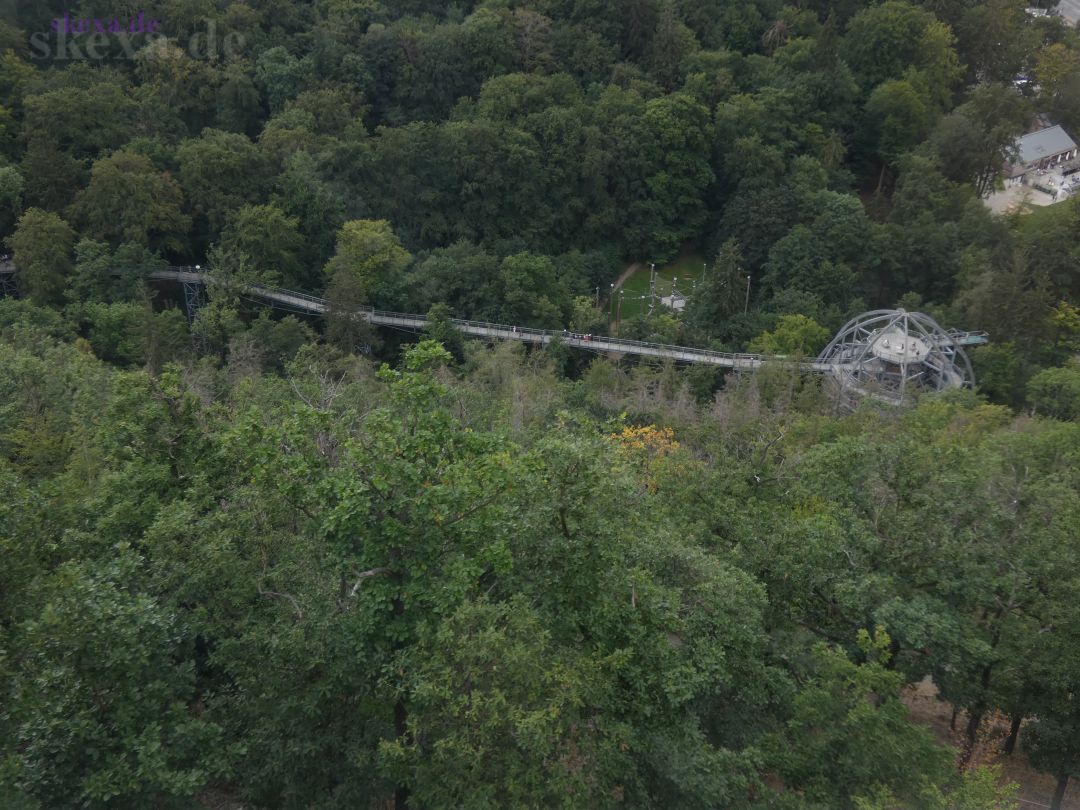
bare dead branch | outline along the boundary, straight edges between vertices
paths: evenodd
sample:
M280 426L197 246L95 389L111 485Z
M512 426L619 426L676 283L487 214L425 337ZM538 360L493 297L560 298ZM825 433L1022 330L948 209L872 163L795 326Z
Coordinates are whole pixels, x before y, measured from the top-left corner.
M385 575L392 576L396 574L392 569L385 567L378 567L357 574L357 578L349 594L350 598L355 597L362 583L368 578L379 575Z
M257 591L260 595L289 601L293 608L296 620L299 621L303 619L303 612L300 607L298 601L291 594L264 590L261 586L257 584Z
M506 490L499 490L491 496L479 502L472 507L441 524L441 528L445 528L469 517L496 501Z
M769 450L779 441L782 440L785 436L784 432L777 428L777 436L766 443L762 449L760 458L757 465L761 466L765 464ZM759 437L764 440L764 436Z

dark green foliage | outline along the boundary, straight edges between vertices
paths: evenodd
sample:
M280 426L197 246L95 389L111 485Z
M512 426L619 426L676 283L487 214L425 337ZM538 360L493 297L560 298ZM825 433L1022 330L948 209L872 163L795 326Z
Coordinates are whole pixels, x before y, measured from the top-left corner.
M1029 17L1018 0L981 3L739 0L542 0L536 3L343 0L157 4L168 35L103 59L48 59L31 38L74 9L23 2L0 28L0 224L22 300L0 300L0 799L3 807L190 807L220 800L270 808L658 807L747 810L1011 808L988 770L957 777L944 750L907 719L900 690L928 675L966 719L969 740L994 710L1026 718L1019 748L1063 784L1077 774L1076 644L1079 499L1080 206L1073 200L1027 215L992 216L983 201L1034 111L1050 113L1078 136L1080 38L1053 20ZM545 348L463 341L454 317L601 335L617 305L620 273L675 260L693 263L684 313L622 314L620 337L811 356L852 313L901 304L993 336L973 357L982 390L931 397L903 415L873 407L840 418L830 388L791 364L771 363L752 376L591 357L556 337ZM257 310L244 289L258 280L329 298L326 319ZM194 312L180 284L146 283L157 269L197 263L217 277ZM359 314L368 306L429 314L423 337L374 328ZM1040 85L1013 85L1022 70Z

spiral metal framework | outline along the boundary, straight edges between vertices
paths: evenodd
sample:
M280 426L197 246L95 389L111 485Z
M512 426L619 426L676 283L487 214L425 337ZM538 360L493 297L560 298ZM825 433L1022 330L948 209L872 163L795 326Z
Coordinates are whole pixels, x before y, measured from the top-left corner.
M921 393L974 385L974 376L969 360L956 339L927 315L898 309L873 311L862 314L847 323L820 354L815 364L830 374L838 384L841 397L847 406L854 406L860 398L868 397L897 405L909 404Z

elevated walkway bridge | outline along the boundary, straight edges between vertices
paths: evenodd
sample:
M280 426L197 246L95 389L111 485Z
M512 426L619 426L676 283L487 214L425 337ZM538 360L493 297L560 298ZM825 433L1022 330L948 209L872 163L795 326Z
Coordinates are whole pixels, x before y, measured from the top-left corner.
M576 334L565 330L547 330L453 318L452 324L465 335L496 340L510 340L544 346L557 339L570 346L594 352L638 356L709 365L738 370L753 370L768 360L783 362L784 358L745 353L734 353L601 336ZM325 315L332 309L329 300L300 292L276 287L246 284L238 288L240 294L284 310L315 315ZM425 328L428 319L423 315L380 310L370 307L356 307L351 310L357 316L373 325L419 332ZM210 285L219 283L209 274L193 267L174 267L150 274L150 280L178 283L189 289L197 285ZM957 348L987 343L987 332L964 332L951 330L939 336L941 342ZM817 360L799 363L804 369L820 372L835 372L839 370L836 363ZM0 263L0 275L14 273L14 266Z

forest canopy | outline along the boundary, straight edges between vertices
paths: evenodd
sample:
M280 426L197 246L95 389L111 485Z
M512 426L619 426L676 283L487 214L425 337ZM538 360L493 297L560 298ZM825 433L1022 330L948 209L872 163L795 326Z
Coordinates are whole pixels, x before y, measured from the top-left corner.
M1022 793L1061 808L1080 767L1080 195L1044 208L996 213L987 203L1024 132L1049 121L1080 138L1080 32L1018 0L971 2L716 0L313 0L171 0L110 5L19 2L0 22L0 366L0 807L450 808L607 807L811 810L1014 810L1017 794L997 762L1011 754L1050 781ZM947 327L989 330L990 342L971 351L978 388L942 392L901 411L870 401L843 413L825 379L778 362L750 374L588 355L555 338L544 349L464 340L454 318L792 358L813 357L852 315L896 306L927 313ZM679 275L685 310L646 312L633 276L653 264ZM251 284L325 298L327 317L276 310L250 299ZM379 329L355 314L361 306L428 315L423 335ZM932 684L948 732L913 718L913 695ZM212 274L213 285L162 283L170 266Z

